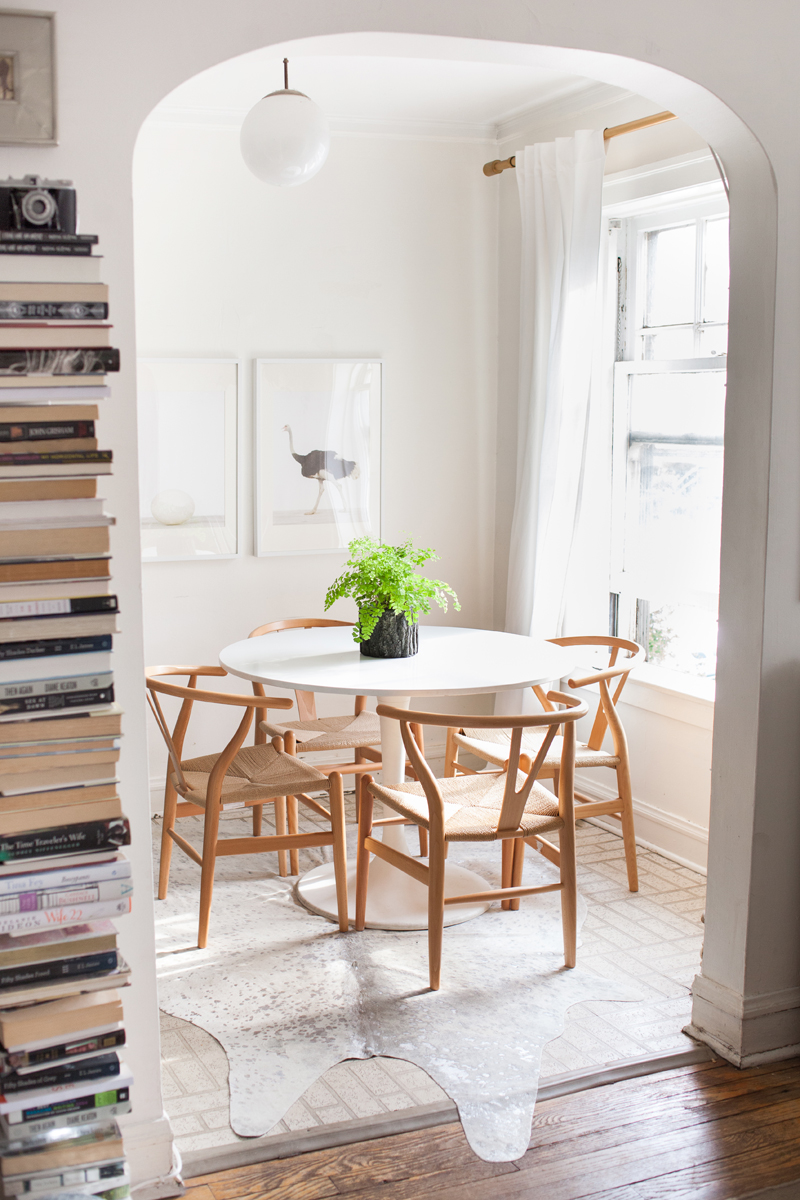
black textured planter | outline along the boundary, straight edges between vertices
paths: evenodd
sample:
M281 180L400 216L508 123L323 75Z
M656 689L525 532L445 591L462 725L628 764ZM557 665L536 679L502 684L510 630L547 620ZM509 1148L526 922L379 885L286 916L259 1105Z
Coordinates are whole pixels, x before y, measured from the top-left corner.
M418 623L408 624L405 614L395 614L391 609L383 612L369 639L360 643L360 652L362 656L378 658L403 658L416 655L418 651Z

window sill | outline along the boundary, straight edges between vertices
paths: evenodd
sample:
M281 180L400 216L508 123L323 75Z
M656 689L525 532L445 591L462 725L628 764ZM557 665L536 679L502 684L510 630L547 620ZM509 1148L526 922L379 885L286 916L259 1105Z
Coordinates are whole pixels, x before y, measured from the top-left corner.
M646 663L632 672L625 686L620 703L651 712L664 717L711 731L713 727L715 686L715 680L689 676ZM597 688L586 688L587 696L597 696Z

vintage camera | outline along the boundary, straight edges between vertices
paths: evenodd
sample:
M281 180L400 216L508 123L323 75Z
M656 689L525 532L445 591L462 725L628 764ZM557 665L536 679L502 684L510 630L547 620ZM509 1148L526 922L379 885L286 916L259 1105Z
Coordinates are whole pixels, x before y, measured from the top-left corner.
M10 178L0 184L0 230L24 231L28 230L55 231L75 234L77 217L76 192L70 180L47 180L35 175L27 175L20 180Z

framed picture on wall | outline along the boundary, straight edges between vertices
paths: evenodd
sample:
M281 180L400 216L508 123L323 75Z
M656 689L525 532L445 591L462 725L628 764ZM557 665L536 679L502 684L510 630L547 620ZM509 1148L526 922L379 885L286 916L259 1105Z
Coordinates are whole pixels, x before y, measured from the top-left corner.
M256 465L256 554L261 555L324 552L345 548L354 537L368 535L380 539L382 362L375 360L322 360L261 359L256 361Z
M139 359L138 368L140 520L143 561L165 561L235 557L239 547L239 493L238 442L240 363L232 359Z
M0 13L0 145L56 145L56 108L54 30L54 13L6 11Z

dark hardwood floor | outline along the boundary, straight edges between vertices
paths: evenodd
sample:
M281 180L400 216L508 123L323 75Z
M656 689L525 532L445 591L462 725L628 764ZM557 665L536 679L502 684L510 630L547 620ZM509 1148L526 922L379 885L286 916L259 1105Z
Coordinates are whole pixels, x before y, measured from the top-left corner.
M360 1200L529 1200L676 1200L732 1200L798 1180L797 1191L789 1187L781 1197L800 1196L800 1059L740 1071L719 1060L614 1084L543 1102L536 1108L530 1150L515 1163L485 1163L471 1152L458 1123L225 1171L187 1181L187 1200L312 1200L345 1196Z

